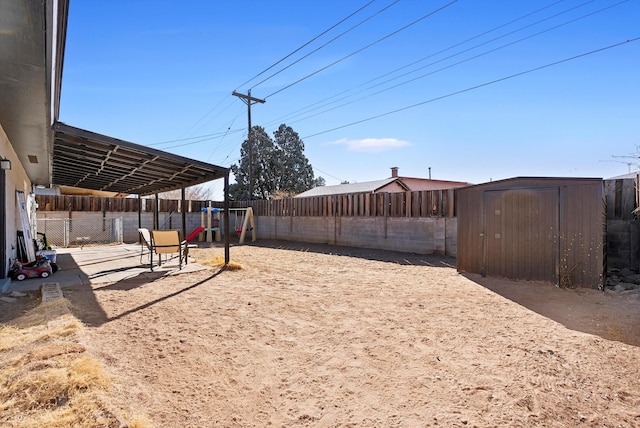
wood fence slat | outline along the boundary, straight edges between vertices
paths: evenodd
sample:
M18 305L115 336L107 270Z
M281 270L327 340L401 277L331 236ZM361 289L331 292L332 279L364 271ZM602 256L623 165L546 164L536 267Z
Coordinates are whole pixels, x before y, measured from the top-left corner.
M256 216L322 216L409 217L456 217L456 193L454 189L446 190L381 193L368 193L329 195L305 198L287 198L275 200L245 201L230 201L230 208L245 208L251 205ZM140 209L145 212L153 212L154 198L109 198L85 196L51 195L36 195L36 201L40 211L68 211L119 212L136 212ZM610 211L625 211L634 198L630 197L627 189L616 189L615 183L607 189L614 198L618 196L617 200L606 208ZM177 212L181 210L181 201L159 199L159 208L160 212ZM184 212L200 212L201 208L208 206L209 201L187 201ZM223 202L214 201L212 207L223 209Z

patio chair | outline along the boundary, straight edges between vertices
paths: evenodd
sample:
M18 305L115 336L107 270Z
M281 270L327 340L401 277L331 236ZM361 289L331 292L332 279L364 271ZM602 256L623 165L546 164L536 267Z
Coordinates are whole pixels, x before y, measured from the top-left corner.
M141 260L145 246L149 252L149 264L152 271L153 269L153 254L158 255L158 266L162 266L162 254L178 254L179 264L179 269L182 269L182 263L184 259L185 265L188 264L188 245L186 241L181 241L179 231L177 230L150 230L142 228L138 230L141 237Z

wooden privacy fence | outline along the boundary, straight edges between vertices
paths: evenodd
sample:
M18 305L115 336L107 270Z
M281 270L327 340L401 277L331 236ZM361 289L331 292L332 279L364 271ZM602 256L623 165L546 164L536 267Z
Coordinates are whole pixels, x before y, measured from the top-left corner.
M291 198L275 200L230 201L230 208L243 208L251 206L256 216L304 216L331 217L335 216L352 217L443 217L452 218L456 216L454 188L447 190L421 191L390 193L361 193L301 198ZM128 212L137 212L141 203L143 212L152 212L155 199L121 198L111 198L87 196L67 196L35 195L39 211ZM159 212L180 212L181 201L159 199ZM200 212L201 208L209 206L209 201L187 201L185 212ZM223 202L212 202L214 208L223 208Z
M356 217L455 217L455 198L454 189L448 190L404 192L394 193L364 193L298 198L291 198L279 200L255 201L251 203L256 216L315 216L320 217L333 216Z
M143 212L153 212L153 204L156 199L120 198L115 198L91 196L80 196L68 195L64 196L48 195L36 195L36 200L39 211L71 211L94 212L138 212L141 203ZM159 199L159 212L180 212L181 200ZM208 207L209 201L187 201L186 212L200 212L201 207Z

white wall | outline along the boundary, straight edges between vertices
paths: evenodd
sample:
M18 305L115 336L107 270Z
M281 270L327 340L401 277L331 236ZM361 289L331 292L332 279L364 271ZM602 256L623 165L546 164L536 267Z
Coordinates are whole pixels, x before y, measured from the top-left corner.
M15 259L17 256L17 230L22 228L16 200L16 190L20 190L24 191L26 196L30 193L31 183L20 161L0 123L0 156L10 160L12 165L12 169L6 172L6 198L5 205L7 209L5 213L6 219L6 230L1 232L6 234L6 253L8 258ZM0 261L0 268L4 264L5 274L10 267L9 260Z

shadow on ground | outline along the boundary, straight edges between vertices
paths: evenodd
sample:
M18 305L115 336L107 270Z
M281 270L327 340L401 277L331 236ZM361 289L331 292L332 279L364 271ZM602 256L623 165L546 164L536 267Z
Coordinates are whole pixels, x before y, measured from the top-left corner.
M579 288L573 289L560 288L550 284L526 282L516 282L507 280L483 277L475 274L462 274L468 279L530 310L559 323L572 330L599 336L605 339L618 341L635 346L640 346L640 300L634 295L627 295L610 291L606 292L594 289Z
M392 263L403 265L408 265L456 268L456 259L453 257L440 255L408 253L388 250L372 249L324 244L318 244L289 241L267 240L259 240L242 245L293 251L308 252L349 257L354 257L368 260ZM214 247L218 247L222 245L215 242ZM232 244L235 246L240 244Z

